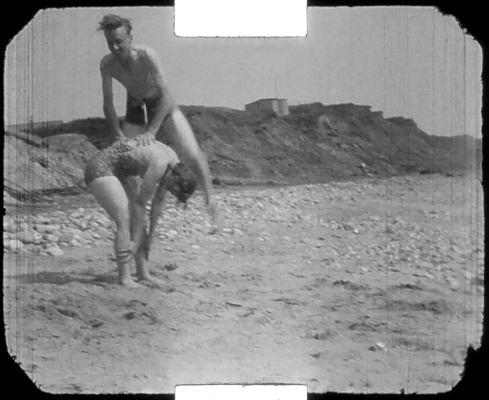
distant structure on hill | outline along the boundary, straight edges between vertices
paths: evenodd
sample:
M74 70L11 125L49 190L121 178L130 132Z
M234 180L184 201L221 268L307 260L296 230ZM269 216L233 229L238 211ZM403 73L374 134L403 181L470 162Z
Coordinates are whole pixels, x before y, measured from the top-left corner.
M271 98L261 99L245 105L245 110L250 111L255 111L270 110L275 112L279 116L285 116L289 114L289 108L288 104L287 99Z

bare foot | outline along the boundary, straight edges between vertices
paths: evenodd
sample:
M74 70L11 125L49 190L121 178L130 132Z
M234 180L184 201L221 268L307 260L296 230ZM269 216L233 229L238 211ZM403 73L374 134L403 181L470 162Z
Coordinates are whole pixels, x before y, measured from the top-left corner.
M120 284L125 287L130 288L140 288L144 286L134 281L130 278L128 279L126 279L120 280Z
M142 282L141 283L152 287L161 288L167 288L167 283L156 278L149 276L145 276L141 278L139 278L138 282Z

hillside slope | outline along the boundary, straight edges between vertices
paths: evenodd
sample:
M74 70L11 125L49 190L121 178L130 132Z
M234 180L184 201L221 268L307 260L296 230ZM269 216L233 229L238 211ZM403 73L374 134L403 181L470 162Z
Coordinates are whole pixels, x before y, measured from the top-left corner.
M396 175L408 173L434 173L460 174L481 163L481 141L470 136L442 137L430 136L419 129L414 121L402 118L384 118L381 112L373 112L369 106L349 104L327 105L315 103L290 107L290 115L280 118L268 112L253 112L197 106L183 106L182 109L189 121L201 146L207 155L213 176L224 182L232 183L275 182L287 183L322 182L364 175ZM4 181L7 192L15 197L27 193L72 187L83 187L83 166L96 152L114 141L107 133L104 120L97 117L72 121L54 129L39 129L31 133L6 132L4 156Z

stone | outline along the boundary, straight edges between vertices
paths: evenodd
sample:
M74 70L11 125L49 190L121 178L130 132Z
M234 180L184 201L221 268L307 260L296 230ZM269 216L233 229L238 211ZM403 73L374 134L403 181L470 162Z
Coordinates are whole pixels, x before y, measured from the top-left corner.
M88 222L83 220L80 220L75 222L75 226L80 229L84 231L88 229L89 227Z
M46 218L42 215L38 214L40 215L35 216L34 219L37 223L42 224L47 223L47 222Z
M36 244L40 243L42 239L42 235L40 233L33 230L27 230L29 231L24 231L19 233L17 237L17 239L21 241L25 244L29 244L33 243Z
M6 241L5 240L4 245L5 249L12 251L23 249L24 245L20 240L15 239L11 239Z
M16 233L18 230L18 225L13 222L5 222L4 220L3 227L4 231L7 232L12 233Z
M99 229L100 226L104 226L103 225L96 221L93 221L93 220L88 223L88 228L91 229Z
M64 254L63 250L58 247L51 247L47 249L47 254L51 255L52 256L60 256Z
M450 276L446 276L446 281L450 284L451 288L455 290L456 289L460 286L458 281L454 278Z
M74 239L72 239L69 243L70 246L75 247L80 247L81 245L81 244L78 240Z
M57 224L46 224L48 225L44 225L43 230L44 228L44 233L59 233L59 232L61 229L61 225Z
M59 241L59 237L57 235L53 234L45 234L44 236L44 240L53 243L57 243Z
M65 232L59 236L59 242L64 244L65 243L69 243L73 238L73 233L67 232Z

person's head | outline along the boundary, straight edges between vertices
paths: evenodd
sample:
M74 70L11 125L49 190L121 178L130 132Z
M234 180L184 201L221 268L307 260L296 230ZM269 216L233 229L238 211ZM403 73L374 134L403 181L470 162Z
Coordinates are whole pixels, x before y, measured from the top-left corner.
M110 51L115 55L121 57L127 56L130 54L132 41L132 25L129 19L112 14L107 14L103 18L99 23L98 31L103 31Z
M196 189L197 185L197 181L195 176L192 172L189 167L182 162L179 162L170 170L168 178L170 185L168 190L181 202L185 204L190 197Z

